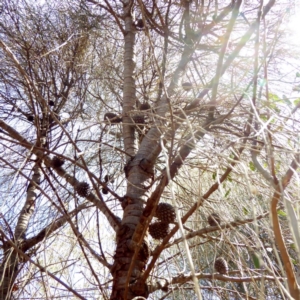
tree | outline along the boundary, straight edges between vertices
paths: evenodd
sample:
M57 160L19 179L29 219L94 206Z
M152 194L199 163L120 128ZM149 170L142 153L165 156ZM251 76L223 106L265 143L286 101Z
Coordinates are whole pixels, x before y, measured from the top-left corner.
M0 299L44 298L63 297L107 299L195 299L262 299L300 299L297 271L299 264L299 232L297 199L299 158L298 90L300 66L293 59L297 54L283 29L293 11L293 2L286 5L271 0L267 3L234 1L114 1L81 0L71 5L66 2L34 3L23 1L4 1L1 7L0 35L1 57L0 73L1 197L0 235L1 239Z

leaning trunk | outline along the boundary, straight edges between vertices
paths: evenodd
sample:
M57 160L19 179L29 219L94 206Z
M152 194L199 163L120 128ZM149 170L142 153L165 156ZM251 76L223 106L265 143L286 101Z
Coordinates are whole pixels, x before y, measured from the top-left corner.
M27 230L30 219L33 214L35 206L35 202L38 194L38 187L41 181L42 171L38 163L36 163L33 169L33 174L32 179L28 186L27 191L27 195L25 204L21 211L15 230L14 237L13 241L16 247L20 247L22 243L26 237L25 235ZM12 298L12 291L18 287L15 284L16 279L22 262L20 257L12 246L11 248L6 242L4 249L4 253L3 260L0 266L0 300L7 300Z

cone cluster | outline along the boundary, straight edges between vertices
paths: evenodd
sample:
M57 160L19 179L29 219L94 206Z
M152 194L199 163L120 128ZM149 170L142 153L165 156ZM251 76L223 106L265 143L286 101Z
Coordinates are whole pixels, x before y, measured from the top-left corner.
M77 185L76 190L77 194L81 197L87 197L90 193L90 187L88 183L86 182L81 182Z
M221 274L228 274L228 266L226 260L222 257L220 257L215 260L214 267L217 272Z
M170 204L166 203L160 203L157 208L155 213L155 217L159 220L149 225L149 234L155 239L162 239L166 237L169 233L170 229L169 224L174 222L176 217L175 211L174 207Z

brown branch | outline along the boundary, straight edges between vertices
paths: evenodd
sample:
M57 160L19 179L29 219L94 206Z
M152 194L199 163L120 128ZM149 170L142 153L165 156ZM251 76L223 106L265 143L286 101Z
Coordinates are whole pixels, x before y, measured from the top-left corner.
M217 24L219 23L232 11L233 7L231 3L225 7L224 8L222 12L209 24L204 27L203 32L202 34L205 35L211 32L212 28Z
M168 182L165 175L161 180L160 184L149 199L139 222L136 227L132 240L135 245L135 250L129 268L125 284L125 295L127 294L130 277L134 267L134 263L140 248L143 242L143 238L145 235L154 212L154 210L157 205L165 186ZM174 89L185 67L186 66L193 51L192 47L184 47L180 61L174 73L166 94L158 104L158 108L156 112L160 117L165 115L168 105L168 101L170 97L174 93ZM233 53L225 63L220 72L220 76L224 74L225 70L227 69L239 52L250 38L256 26L252 26L252 30L245 40L241 40L239 44ZM152 128L147 136L148 139L152 133L156 141L162 133L156 128ZM193 147L185 144L185 149L182 149L181 156L187 157ZM176 174L176 170L181 166L183 161L182 157L178 157L178 161L175 161L174 168L174 175ZM146 139L144 139L142 143L139 152L136 154L149 152L144 149ZM142 278L145 281L153 265L148 267ZM218 183L212 187L211 193L215 191L219 184ZM172 231L172 235L178 230L178 226L176 226ZM208 93L209 89L205 89L202 96ZM225 175L224 180L228 176L232 169ZM157 257L152 259L151 264L157 259ZM191 214L195 211L199 204L197 205L191 213ZM148 159L152 164L153 160ZM199 99L198 100L195 106L198 105ZM171 234L166 238L170 238ZM154 199L153 195L157 196ZM159 148L158 146L154 148Z
M259 172L271 185L275 186L272 175L266 170L263 168L257 159L257 149L251 149L251 155L252 161L255 167Z
M281 180L276 186L276 189L273 195L271 202L271 211L273 227L274 234L275 240L278 246L283 263L284 268L287 275L287 281L291 295L295 299L300 299L300 288L297 281L292 263L291 263L289 255L283 238L283 234L281 228L277 212L277 205L282 196L285 189L288 185L292 177L296 170L299 166L300 158L300 154L297 153L289 168L286 173Z
M116 22L116 23L123 34L125 34L125 31L123 27L120 22L119 18L121 18L121 16L115 13L115 11L106 0L105 1L106 5L107 3L108 8L100 3L94 0L86 0L86 1L91 3L101 8L102 8L111 14L114 18Z
M52 204L64 215L44 228L35 236L31 238L26 240L22 240L20 244L20 249L25 252L29 249L33 247L40 242L45 239L68 222L77 237L82 240L85 245L89 250L92 255L101 263L105 266L110 269L111 265L108 263L103 255L104 259L99 255L91 248L89 244L83 237L76 228L71 221L71 218L76 215L83 210L91 207L89 203L84 203L78 206L77 208L70 212L60 209L52 201ZM37 185L37 189L46 197L51 201L47 194ZM31 180L26 175L21 172L19 173L28 180ZM12 165L8 164L10 168L14 169ZM15 234L17 239L18 234ZM1 158L0 156L0 160L4 160ZM53 190L55 188L52 185ZM43 175L47 176L46 174Z
M212 274L206 273L198 273L194 275L199 279L215 280L219 280L225 282L234 282L238 283L245 282L251 282L267 280L274 281L275 281L279 280L284 282L285 278L269 276L270 275L259 275L249 276L237 277L228 275L223 275L216 273ZM160 289L165 288L165 289L170 285L179 284L183 284L192 281L192 275L179 275L179 276L171 278L172 279L164 279L164 282L156 282L150 285L149 288L149 292L152 293ZM258 270L253 270L256 271ZM236 271L231 271L234 272Z
M163 176L161 181L161 185L157 187L150 198L148 199L147 204L142 215L133 235L132 240L136 246L129 268L126 280L125 286L125 290L124 295L126 296L128 292L129 281L135 264L135 259L136 259L143 242L143 238L145 235L151 220L154 213L154 210L158 203L160 197L164 190L164 189L168 182L167 180L167 176ZM190 60L190 59L196 48L186 44L183 51L179 62L170 82L168 89L164 91L165 93L161 100L157 103L158 107L156 111L158 116L164 116L168 108L171 108L169 101L169 97L175 93L175 89L179 81L180 77L184 72L185 68ZM143 139L142 143L136 156L138 157L140 153L149 153L149 148L147 145L148 141L156 140L156 141L160 139L161 133L159 129L156 126L148 132L147 137ZM152 164L156 159L161 149L159 144L157 144L154 151L149 154L147 158ZM128 142L125 135L124 134L124 138L127 144ZM154 138L149 137L153 133ZM128 151L128 149L124 148ZM124 131L125 133L125 126Z
M194 136L191 140L187 140L181 149L179 155L175 159L173 163L170 168L170 177L169 179L166 170L159 184L156 189L148 200L142 216L141 215L140 221L136 228L135 232L132 239L136 246L136 247L133 259L137 256L139 250L142 244L142 237L144 236L153 216L154 212L164 188L168 183L176 174L178 170L182 165L185 159L193 149L195 145ZM206 199L218 188L219 184L223 182L231 172L232 168L228 168L224 174L219 182L215 183L209 191L208 191ZM166 243L179 228L177 224L172 231L164 240ZM200 204L196 203L191 209L187 218L182 222L183 224L192 213L197 209ZM203 137L205 131L201 130L196 133L195 137L199 139ZM154 262L158 257L157 255L156 259L152 259L151 263L153 262L152 268L154 266ZM209 121L205 127L208 128L211 122ZM149 274L143 276L143 280L145 280ZM150 271L150 265L145 273ZM242 152L244 148L243 147L238 151ZM247 139L245 136L244 143L246 143ZM231 166L233 167L236 163L232 163ZM162 248L158 251L160 252L163 250ZM234 159L238 159L235 155ZM221 117L219 121L223 120ZM133 269L133 262L131 266ZM213 121L215 124L216 120ZM238 102L242 99L242 97ZM234 109L233 107L231 111Z
M15 229L14 234L14 239L19 245L24 241L30 220L35 210L35 203L38 196L38 192L40 185L42 174L40 163L40 161L36 161L33 168L33 173L31 178L27 177L28 182L29 182L26 193L26 200L20 212ZM12 289L12 287L15 281L20 270L20 261L18 256L16 252L9 248L4 250L3 260L0 266L0 272L1 276L0 285L0 294L6 294L9 299ZM9 166L13 169L12 165ZM21 173L19 169L17 171ZM1 161L3 159L0 157Z
M218 274L212 274L198 273L196 275L198 279L205 279L218 280L226 282L249 282L261 280L265 279L275 281L279 280L284 281L284 278L278 278L271 276L265 275L257 276L241 277L237 277L229 276ZM171 284L181 283L186 282L191 280L193 278L190 276L188 276L184 278L183 279L179 277L175 278L172 279Z
M222 76L230 65L231 65L234 60L238 55L241 50L246 44L250 39L256 28L257 24L258 23L254 23L243 36L240 40L240 41L224 63L220 72L219 76ZM213 86L213 81L214 83L215 78L213 78L206 88L201 91L197 96L195 100L190 103L185 109L187 111L191 110L195 108L199 105L200 100L210 91Z
M230 36L239 13L239 9L242 2L242 0L238 0L235 4L231 18L229 22L224 36L224 40L221 48L217 64L216 73L213 79L212 84L212 89L211 102L212 106L210 109L209 117L212 118L213 114L215 108L217 103L216 102L217 92L220 78L222 75L221 71L222 71L223 62L226 51Z
M193 213L198 209L200 205L202 205L204 201L210 197L210 195L216 191L221 183L226 179L231 172L238 161L239 158L236 154L233 159L233 161L230 165L226 170L218 182L215 182L211 187L203 196L198 202L193 205L187 213L183 216L181 220L182 224L184 224ZM142 279L145 280L147 279L156 262L159 257L161 252L163 251L166 244L177 231L178 231L179 227L178 225L174 225L176 226L174 227L166 238L164 238L163 242L156 249L154 253L153 251L153 255L152 259L144 273ZM239 155L243 152L244 148L244 146L238 150L238 155ZM246 141L246 139L244 139L244 144ZM157 201L158 203L158 199L154 199ZM146 208L148 206L148 202L147 204ZM141 218L141 219L145 216L142 216ZM165 178L164 176L163 179Z
M73 289L68 285L58 278L53 274L45 269L46 268L40 265L40 264L35 262L26 254L21 250L19 249L18 245L17 245L10 240L2 230L0 227L0 235L2 235L6 240L5 242L15 250L18 254L19 255L25 259L25 261L29 261L30 262L38 268L41 272L45 272L45 273L63 286L69 291L71 292L79 298L79 299L86 300L86 299L79 294Z
M2 120L0 118L0 127L9 133L11 137L18 141L20 144L42 159L46 166L47 167L52 167L52 162L51 158L47 155L43 153L44 149L41 149L32 144L24 138L14 129ZM94 204L106 217L112 227L116 231L119 226L119 222L115 215L112 213L105 203L105 202L100 200L95 194L91 192L86 198L86 199ZM71 185L76 188L79 183L76 177L72 176L66 172L66 170L61 167L57 168L53 168L58 175L63 178Z
M191 239L192 238L196 236L201 236L205 234L222 230L228 228L232 229L233 228L246 224L254 222L254 221L262 219L268 215L269 215L269 212L266 212L261 215L254 218L236 221L231 222L223 225L206 227L196 231L193 231L185 235L185 239ZM165 247L166 248L170 247L183 241L184 239L183 237L182 237L175 240L171 243L166 244ZM156 249L152 252L155 253Z

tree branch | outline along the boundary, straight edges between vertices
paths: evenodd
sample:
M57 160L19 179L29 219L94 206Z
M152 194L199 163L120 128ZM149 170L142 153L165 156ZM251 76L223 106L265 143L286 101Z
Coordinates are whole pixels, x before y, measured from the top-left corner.
M225 282L237 282L235 283L247 282L260 281L264 280L277 281L277 280L284 281L285 279L286 278L281 278L265 275L258 275L250 276L236 277L228 275L223 275L216 273L212 274L206 273L196 273L195 275L198 279L215 280L219 280ZM193 280L191 275L182 275L180 276L174 277L169 279L165 279L164 282L155 282L149 286L149 292L152 293L156 291L156 290L167 289L169 285L179 284L183 284ZM258 270L252 270L255 272ZM234 272L236 271L231 271Z
M300 158L300 153L297 153L289 168L286 173L281 180L277 185L271 201L271 211L273 227L275 240L278 246L280 253L281 258L282 258L285 271L287 276L287 280L289 288L291 295L294 299L300 299L300 288L297 281L291 261L283 238L283 234L281 228L277 212L277 205L282 196L285 189L288 185L292 177L296 170L299 166Z
M43 153L43 149L38 148L36 147L24 138L15 130L10 126L0 119L0 127L9 133L11 137L19 142L23 146L43 160L47 168L48 167L52 167L52 162L51 158L47 155ZM92 192L85 198L94 204L106 217L112 227L116 231L119 226L119 221L116 217L110 210L105 203L98 198ZM57 168L54 168L55 172L62 178L65 178L66 181L75 188L76 188L79 182L75 177L67 173L66 170L61 167Z
M0 229L0 235L1 235L6 239L6 243L10 246L13 247L16 252L27 261L29 261L38 268L41 272L45 272L45 273L56 281L63 286L69 291L71 292L79 298L79 299L86 300L86 299L79 294L73 289L68 285L54 275L50 272L48 271L42 266L38 263L34 262L30 257L21 250L20 250L18 246L9 239L5 234L1 228Z

